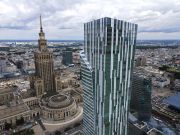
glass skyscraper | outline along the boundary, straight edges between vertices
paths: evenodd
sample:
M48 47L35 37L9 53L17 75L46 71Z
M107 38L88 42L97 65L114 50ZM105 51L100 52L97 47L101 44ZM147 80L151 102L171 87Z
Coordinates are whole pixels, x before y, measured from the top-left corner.
M132 79L132 87L131 96L130 107L131 111L133 111L137 112L138 116L138 119L141 121L148 121L151 117L152 106L151 103L151 97L152 81L150 77L146 76L146 74L140 72L134 72Z
M63 50L63 56L62 63L67 66L73 63L72 60L72 50L73 52L72 48L66 48L66 50Z
M95 96L94 85L94 76L93 78L94 73L90 65L85 56L83 50L80 54L81 60L81 69L82 81L84 94L83 97L83 103L84 101L83 108L83 114L84 112L83 119L83 126L85 127L83 132L84 132L85 135L95 135L95 99L94 94Z
M95 20L84 24L84 52L81 53L82 74L82 78L84 93L84 107L83 126L84 134L89 135L127 135L127 123L129 107L130 93L131 77L133 65L137 31L137 25L127 22L115 19L105 17L101 19ZM89 125L94 124L91 126Z

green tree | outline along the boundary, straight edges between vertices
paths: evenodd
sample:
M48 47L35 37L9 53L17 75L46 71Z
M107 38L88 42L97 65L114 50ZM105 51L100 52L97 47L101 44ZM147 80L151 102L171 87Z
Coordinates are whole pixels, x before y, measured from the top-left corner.
M21 117L21 118L16 120L16 124L17 126L25 124L23 123L25 122L23 117Z
M61 132L57 130L56 132L55 130L55 135L61 135Z
M11 129L12 128L12 124L10 123L5 122L5 126L4 129L7 130Z

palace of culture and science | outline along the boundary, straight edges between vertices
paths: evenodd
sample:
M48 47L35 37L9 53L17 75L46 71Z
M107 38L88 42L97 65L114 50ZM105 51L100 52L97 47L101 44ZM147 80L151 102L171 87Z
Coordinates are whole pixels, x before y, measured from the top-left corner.
M56 77L53 67L53 54L52 52L48 50L47 45L47 41L45 38L45 34L43 31L41 17L40 18L40 30L38 44L39 44L38 49L34 54L35 62L35 73L32 77L31 75L30 83L32 89L35 89L36 95L37 97L41 96L45 93L47 93L49 95L51 95L55 93L60 89L60 77L58 74Z
M49 133L54 132L55 130L59 130L62 132L67 128L81 123L82 121L83 110L82 107L82 88L81 84L78 79L77 74L70 70L64 69L54 70L53 56L53 52L48 49L47 45L47 41L45 38L45 33L43 32L41 16L40 18L40 30L38 44L38 49L34 52L35 72L28 77L30 82L30 88L25 92L13 86L6 86L0 87L0 131L2 131L8 127L10 129L17 126L17 121L23 120L25 122L30 123L34 123L37 121L41 127L44 133L48 132ZM53 131L51 129L49 125L53 126Z

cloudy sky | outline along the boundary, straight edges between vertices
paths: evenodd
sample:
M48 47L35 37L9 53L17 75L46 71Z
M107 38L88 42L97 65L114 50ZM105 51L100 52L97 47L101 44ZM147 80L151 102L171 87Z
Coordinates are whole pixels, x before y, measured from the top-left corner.
M180 0L0 0L0 39L37 39L39 30L39 15L42 14L44 31L46 32L46 39L83 39L83 23L95 19L105 17L110 17L137 23L139 27L138 32L138 39L180 39Z

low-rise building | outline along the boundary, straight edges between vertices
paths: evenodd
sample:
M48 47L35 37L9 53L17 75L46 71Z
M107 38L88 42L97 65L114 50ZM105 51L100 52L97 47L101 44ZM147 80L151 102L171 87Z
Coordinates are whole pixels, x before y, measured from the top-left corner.
M28 97L30 98L23 99L23 101L26 105L30 107L33 106L39 105L39 98L35 97Z
M174 86L175 84L174 88L175 90L180 91L180 79L176 79L174 82Z
M78 52L73 52L73 63L76 64L80 64L80 53Z
M5 105L4 106L0 106L0 131L2 131L7 123L11 125L16 125L17 120L23 118L25 122L26 121L31 121L34 115L35 116L38 114L35 112L33 112L30 110L28 108L25 104L21 103L23 104L18 104L10 106L9 107Z
M0 104L4 104L9 101L12 101L14 97L13 94L13 88L11 87L1 87L0 90Z
M164 135L162 132L157 129L153 128L147 132L147 135Z
M0 74L6 72L6 58L4 56L0 56Z
M152 80L152 82L154 86L162 88L169 85L170 83L170 79L169 79L165 77L154 77Z
M129 112L128 121L128 135L146 135L147 129L148 131L147 127L147 123L145 122L140 121L134 116L130 113Z

